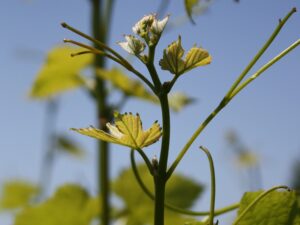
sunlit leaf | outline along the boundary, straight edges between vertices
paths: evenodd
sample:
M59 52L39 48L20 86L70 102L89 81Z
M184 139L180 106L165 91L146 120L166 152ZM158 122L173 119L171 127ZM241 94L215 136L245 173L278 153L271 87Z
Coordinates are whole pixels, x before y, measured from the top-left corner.
M168 70L168 71L176 76L178 76L192 69L197 67L206 65L210 63L211 61L211 57L207 51L201 48L195 47L195 46L190 49L186 56L184 60L182 58L184 54L184 50L181 45L181 37L179 36L178 40L172 43L164 50L163 57L159 62L159 64L163 70Z
M156 104L160 104L158 98L153 94L148 91L140 81L131 78L126 75L122 70L115 68L109 70L103 69L97 69L97 75L101 78L110 82L116 88L120 90L125 94L129 96L140 98L151 102ZM177 112L181 110L186 106L193 102L193 99L188 97L188 96L181 92L172 92L169 96L169 101L170 107L173 111Z
M114 68L110 70L100 69L97 70L97 75L102 79L110 81L114 87L119 89L125 93L126 95L135 97L147 100L152 102L157 101L157 97L150 93L144 86L140 81L130 78L124 73L120 69Z
M79 48L63 47L56 47L49 52L46 60L44 64L37 75L34 81L30 91L30 97L39 99L48 98L56 95L61 93L78 87L84 84L83 78L80 74L81 70L90 64L92 60L92 56L88 54L77 57L70 57L71 53L78 52L83 50Z
M184 1L186 12L189 18L193 24L195 23L192 17L193 9L194 7L198 5L199 1L200 0L184 0Z
M167 70L171 72L173 74L177 75L181 74L184 70L184 62L182 59L182 58L184 54L184 49L182 48L181 41L181 37L179 36L178 40L173 42L164 50L163 57L159 62L159 64L163 70Z
M59 135L61 136L57 136L57 146L56 144L57 149L61 151L71 155L73 156L80 157L84 156L85 152L75 141L65 135Z
M34 197L39 193L39 188L38 186L27 181L16 180L5 182L2 188L2 192L0 202L0 208L5 209L13 209L21 207L28 205L33 198Z
M211 57L207 51L201 48L193 47L192 47L187 54L185 58L185 72L197 67L206 65L211 63Z
M153 201L142 191L137 182L131 169L125 169L113 183L112 187L114 192L123 200L128 211L128 214L124 216L128 225L136 225L153 224ZM167 186L166 196L167 202L171 203L179 207L186 208L191 206L203 190L202 186L196 183L192 180L183 176L177 174L173 174ZM165 217L166 225L183 225L187 221L191 220L191 219L184 217L179 214L166 209L166 213ZM140 165L138 169L143 180L146 186L153 192L153 178L150 174L146 166Z
M239 225L251 225L255 224L274 225L284 225L291 224L295 225L294 223L290 223L294 216L292 215L296 204L296 196L294 191L289 192L285 191L280 192L276 191L269 194L260 201L250 210L246 213L244 217L240 220ZM238 211L239 215L261 192L245 193L240 203L240 207Z
M184 225L207 225L208 223L207 222L195 221L192 222L188 221L189 222L185 222Z
M194 99L189 97L185 94L181 92L172 92L169 96L169 103L170 107L173 111L177 112L181 110L186 106L194 102Z
M147 130L143 130L142 123L139 115L133 115L130 113L120 114L116 112L114 115L115 117L115 125L107 123L107 127L111 133L106 133L106 132L93 127L77 129L71 129L81 134L89 136L94 138L113 143L130 147L136 149L146 147L158 141L162 134L161 129L157 121Z
M95 204L95 199L90 197L86 191L82 187L75 185L68 184L61 187L57 190L54 196L43 202L34 206L27 207L17 215L14 225L88 225L92 220L95 216L99 215L99 210L98 205Z

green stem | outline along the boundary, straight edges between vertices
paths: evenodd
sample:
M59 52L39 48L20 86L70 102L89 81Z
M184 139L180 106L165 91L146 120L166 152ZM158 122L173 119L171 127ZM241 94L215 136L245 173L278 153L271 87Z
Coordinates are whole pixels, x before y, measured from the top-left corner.
M159 94L161 93L157 93L162 90L162 85L157 73L157 72L154 65L155 50L155 46L149 46L148 61L146 64L148 70L151 76L153 82L156 89L156 94L160 95Z
M292 10L285 16L283 20L279 20L279 23L269 38L263 46L247 66L242 72L239 76L238 78L231 87L227 94L226 95L228 98L235 89L247 74L250 70L256 63L263 54L271 44L279 33L282 28L287 21L291 16L292 14L296 12L296 8L292 8Z
M204 129L217 114L228 104L237 93L249 83L251 82L251 78L245 82L239 87L238 86L245 76L270 45L286 22L295 11L296 13L296 8L293 8L283 20L280 20L279 24L271 36L264 45L254 58L250 63L240 75L231 87L219 105L215 109L204 121L194 133L180 152L176 159L173 163L169 169L167 173L167 178L169 178L174 171L185 154L188 150L191 145ZM294 48L299 45L298 41L291 46L287 49L282 54L277 60L269 64L261 70L260 74L264 71Z
M142 180L142 179L139 174L136 164L134 156L134 150L132 150L130 156L132 168L136 179L139 185L144 192L150 199L155 200L155 198L154 196L144 183ZM205 216L210 214L210 211L198 211L200 212L184 209L180 208L173 205L167 202L166 201L164 207L176 212L187 215L194 216ZM233 204L223 208L215 210L214 215L220 215L236 209L239 207L239 203L234 203L236 204Z
M169 179L172 174L185 154L188 150L191 145L204 129L212 120L229 102L224 100L215 108L215 109L204 121L194 133L186 144L181 151L169 169L167 173L167 179Z
M250 83L257 78L261 74L286 55L294 49L299 45L300 45L300 39L299 39L275 57L263 66L255 73L241 84L234 90L230 96L230 98L232 98L236 95L242 90Z
M104 34L102 36L101 34L101 39L97 39L95 36L94 38L78 30L64 22L60 24L62 27L67 29L93 42L96 49L97 46L101 48L102 49L106 50L111 53L118 58L124 63L130 65L127 60L126 60L119 54L111 48L106 45L105 42L107 38L104 38L106 32L103 31L107 29L108 28L103 29L105 28L100 29L103 25L99 23L99 28L97 32ZM98 0L91 0L92 4L93 2L94 1L100 1Z
M90 50L95 54L102 55L107 57L121 65L131 72L138 76L141 80L143 80L154 93L156 92L153 85L152 84L145 76L138 71L124 58L112 49L106 45L102 42L85 34L78 30L65 23L62 23L62 26L67 29L95 43L94 47L91 47L82 43L71 40L64 40L64 42L67 42L72 43L76 45ZM100 48L104 49L113 54L114 55L111 55L101 50L96 49L97 46L100 46ZM154 72L152 73L156 73L154 66L149 64L149 68Z
M165 193L165 188L167 179L166 178L166 174L168 159L169 152L170 134L170 112L169 108L168 97L167 95L163 90L160 97L159 95L159 98L162 110L163 130L162 142L161 147L161 151L159 161L158 169L157 174L154 170L155 192L155 216L154 225L164 225L164 215Z
M143 182L139 174L136 164L134 154L135 149L131 149L130 156L131 164L135 177L138 182L139 185L146 194L148 196L153 200L156 198L153 195Z
M175 75L172 80L167 83L167 91L170 92L178 78L181 76L179 75Z
M169 149L170 137L170 114L168 98L168 94L165 89L162 85L154 65L155 50L155 46L148 46L149 50L148 57L146 65L154 84L155 89L155 93L159 99L162 112L163 130L161 149L159 161L158 168L153 168L153 174L155 190L154 218L154 225L164 225L164 215L165 193L166 181L167 181L166 177L166 173L168 160Z
M288 190L290 189L286 186L276 186L262 193L244 209L238 217L233 223L232 225L237 225L246 214L248 212L262 199L267 195L274 191L278 189L284 189Z
M208 149L202 146L200 146L200 149L204 151L207 156L209 163L210 167L211 181L211 193L210 206L209 223L210 225L214 225L215 206L215 202L216 188L215 175L215 171L214 166L213 159Z
M144 150L138 149L136 149L143 159L146 164L148 168L150 173L153 175L153 167L150 161L147 156L143 151ZM133 149L132 148L131 152L135 151ZM132 152L131 154L133 154Z

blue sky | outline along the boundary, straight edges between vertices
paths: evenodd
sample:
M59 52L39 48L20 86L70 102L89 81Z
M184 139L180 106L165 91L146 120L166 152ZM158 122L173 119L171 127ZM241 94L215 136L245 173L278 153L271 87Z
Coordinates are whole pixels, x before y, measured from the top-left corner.
M299 157L300 143L299 139L300 115L299 63L300 49L296 49L286 57L270 69L237 96L217 117L194 143L178 170L209 186L209 176L208 165L203 154L196 150L200 144L210 148L215 160L217 179L217 205L222 206L237 201L247 188L242 184L239 170L234 164L224 137L226 131L234 129L242 139L261 159L262 187L266 188L280 184L288 184L291 176L292 163ZM1 105L0 122L2 126L0 133L0 183L12 178L25 178L37 183L43 150L43 126L45 118L45 102L30 101L26 96L34 78L42 64L48 50L61 43L63 38L78 38L60 27L60 22L65 21L83 31L89 33L90 11L89 1L76 0L28 1L14 0L0 2L0 25L1 31L0 101ZM197 103L188 107L178 114L172 114L171 163L192 133L219 102L235 79L263 44L278 23L278 19L284 17L291 8L295 6L300 10L300 3L292 0L262 0L242 1L238 4L228 0L214 2L205 14L196 18L196 26L188 23L169 32L162 37L157 52L158 59L166 46L181 35L183 47L187 50L195 43L207 49L213 57L212 65L197 69L182 77L175 86L175 90L180 90L198 99ZM60 157L55 165L50 191L60 184L67 182L78 182L95 192L96 186L96 156L94 140L71 133L69 133L88 149L88 155L83 161L73 160L68 157ZM61 132L68 132L69 127L83 127L95 123L95 108L91 100L82 91L78 90L66 94L60 98L60 105L57 129ZM132 25L144 15L156 11L160 1L145 1L128 0L116 2L112 25L110 45L126 57L126 53L115 43L123 39L123 34L130 34ZM298 11L288 22L269 49L252 71L253 72L281 51L300 38L300 15ZM124 106L124 111L140 112L146 128L157 118L161 123L160 111L157 106L132 99ZM112 150L112 176L116 176L121 169L129 165L129 151L122 147L114 146ZM184 15L183 0L178 3L171 3L168 11L171 16L171 20ZM196 205L196 209L203 209L208 203L208 191L203 200ZM147 154L151 157L158 153L158 145L146 149ZM162 80L171 80L171 75L164 71L159 71ZM143 66L136 62L136 66L140 71L147 72Z

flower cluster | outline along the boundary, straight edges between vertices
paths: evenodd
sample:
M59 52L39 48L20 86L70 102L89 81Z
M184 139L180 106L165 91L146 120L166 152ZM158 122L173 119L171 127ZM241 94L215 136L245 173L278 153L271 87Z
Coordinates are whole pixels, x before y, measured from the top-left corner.
M168 21L169 17L170 16L166 16L164 19L160 20L157 19L155 14L149 14L151 15L144 16L141 20L136 23L132 29L134 33L143 39L145 41L143 41L139 39L133 35L125 35L126 42L120 42L118 43L123 49L129 53L138 56L136 57L140 57L142 52L144 51L146 44L149 46L155 46L158 42L163 31Z

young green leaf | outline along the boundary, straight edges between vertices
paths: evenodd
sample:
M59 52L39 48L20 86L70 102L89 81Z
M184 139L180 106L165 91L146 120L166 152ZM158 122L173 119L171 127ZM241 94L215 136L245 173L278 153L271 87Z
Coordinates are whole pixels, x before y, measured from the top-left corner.
M179 36L178 40L173 42L164 50L163 57L159 62L159 64L163 70L167 70L171 72L172 74L179 75L183 72L184 68L184 62L182 59L182 58L184 54L184 49L182 48L181 41L181 37Z
M2 188L2 192L0 202L0 208L5 209L14 209L28 205L34 196L36 196L39 192L39 188L38 186L27 181L15 180L5 182Z
M125 35L126 42L120 42L118 43L124 50L133 55L139 56L144 50L146 46L145 45L143 42L134 36L132 35Z
M82 49L80 48L60 47L56 47L49 52L46 60L43 66L37 75L34 81L30 91L30 97L37 99L42 99L51 97L59 94L66 91L79 87L85 83L83 78L80 74L81 70L88 66L92 61L92 55L88 54L83 55L80 57L71 57L71 53L82 51Z
M130 113L120 114L116 112L114 115L115 119L115 125L107 123L107 127L111 133L107 133L103 131L93 127L77 129L71 128L75 131L81 134L89 136L104 141L126 146L136 149L140 149L148 146L158 141L162 134L161 129L158 123L156 121L148 130L143 130L142 123L139 115L133 115Z
M195 23L192 17L193 9L194 7L198 5L199 1L200 0L184 0L184 1L186 12L190 20L194 25Z
M162 70L168 70L168 71L176 76L178 76L188 71L197 67L202 66L209 64L210 64L211 60L211 57L207 51L201 48L193 47L190 49L186 56L184 60L182 58L184 54L184 49L182 48L181 41L181 37L179 36L178 40L172 43L164 50L163 57L159 62L160 67L161 66Z
M21 211L16 217L14 225L61 225L59 224L68 225L85 225L90 224L93 219L100 213L100 208L99 210L98 204L95 204L95 198L91 198L88 194L82 187L75 185L68 184L61 187L56 191L55 195L44 202L33 206L28 207Z
M241 225L265 224L270 225L283 225L290 224L292 214L294 210L293 209L296 204L296 196L294 191L284 192L274 191L265 197L256 204L253 208L248 211L238 224ZM245 193L240 203L240 207L237 214L241 214L246 207L262 192L251 192ZM295 225L294 223L291 224Z
M202 66L209 64L210 64L211 60L211 57L207 51L201 48L198 48L195 46L191 48L187 54L184 61L185 61L185 69L184 67L185 72L197 67Z
M153 201L142 191L137 182L131 169L127 169L123 171L113 183L112 186L113 191L124 201L127 213L125 216L126 224L131 225L138 225L153 224ZM166 191L166 201L182 208L189 208L201 193L202 193L203 187L192 180L181 175L175 174L169 180ZM192 220L192 218L185 217L166 208L165 211L165 225L183 225L184 222ZM149 173L148 168L144 165L138 165L138 169L141 177L148 188L154 193L153 184L153 177Z

